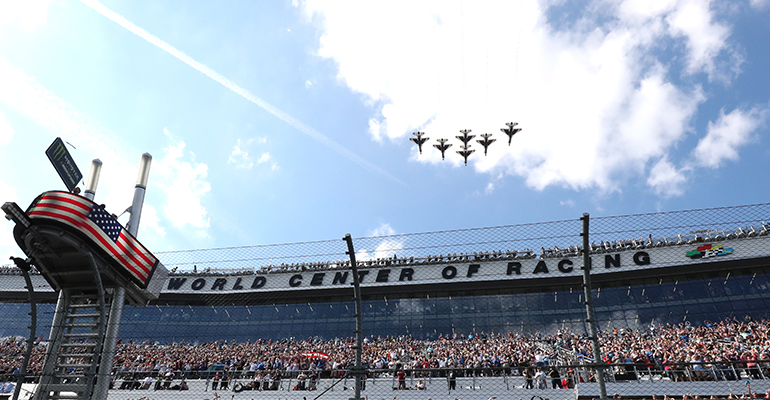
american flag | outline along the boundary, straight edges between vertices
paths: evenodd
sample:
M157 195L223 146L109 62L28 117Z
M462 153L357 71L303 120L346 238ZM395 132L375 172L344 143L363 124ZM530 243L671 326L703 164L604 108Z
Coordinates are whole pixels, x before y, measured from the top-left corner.
M68 192L50 191L42 194L30 207L27 212L31 219L47 219L56 221L75 228L80 232L92 240L94 244L111 258L114 266L120 266L140 287L145 288L155 268L158 264L158 260L108 213L101 206L86 198Z

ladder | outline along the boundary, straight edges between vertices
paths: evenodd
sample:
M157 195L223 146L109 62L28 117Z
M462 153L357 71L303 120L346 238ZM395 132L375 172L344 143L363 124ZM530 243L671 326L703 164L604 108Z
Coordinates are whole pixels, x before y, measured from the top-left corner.
M105 302L104 291L91 288L85 290L71 289L62 289L54 318L52 332L57 332L49 343L35 400L90 399L95 385L109 313L109 303Z

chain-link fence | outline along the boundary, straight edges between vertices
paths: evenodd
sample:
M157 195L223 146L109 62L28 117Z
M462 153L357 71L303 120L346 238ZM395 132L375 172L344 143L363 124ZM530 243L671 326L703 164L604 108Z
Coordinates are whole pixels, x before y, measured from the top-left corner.
M770 235L770 203L748 206L591 218L588 232L594 321L587 321L583 285L583 225L580 219L539 223L353 239L363 300L363 366L368 371L362 396L373 399L546 399L599 398L601 376L609 396L632 398L675 397L726 398L756 392L763 396L770 386L770 314ZM350 260L344 240L323 241L155 253L171 272L158 299L145 306L125 305L111 381L110 399L275 399L354 398L355 311ZM15 267L7 266L0 276L0 373L8 383L0 388L1 399L19 376L30 324L25 283ZM31 272L38 314L35 344L21 398L31 398L41 377L58 297L43 276ZM77 376L79 353L61 352L57 374ZM594 355L590 325L596 323L601 358ZM81 337L62 342L85 353ZM72 304L82 308L92 303L87 299Z
M509 367L384 369L369 368L361 393L367 398L425 399L429 398L488 399L492 397L516 399L556 399L599 398L599 389L595 380L596 371L582 364L574 365L547 361L540 363ZM352 397L354 381L346 369L304 370L255 370L230 368L223 371L156 371L117 373L108 399L201 399L226 398L235 399L316 398L345 399ZM717 362L665 364L609 364L605 366L606 389L612 398L642 399L662 398L764 398L770 388L770 360L759 360L755 363L722 360ZM36 380L29 378L20 398L32 398ZM3 375L5 394L9 393L16 378L12 375Z

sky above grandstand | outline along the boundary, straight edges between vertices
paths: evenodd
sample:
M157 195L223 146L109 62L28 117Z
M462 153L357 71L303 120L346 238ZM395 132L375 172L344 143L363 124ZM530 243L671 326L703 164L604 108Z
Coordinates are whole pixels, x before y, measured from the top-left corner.
M350 232L354 237L502 225L579 218L582 213L613 215L770 202L770 73L770 0L708 1L678 0L351 2L296 1L251 2L55 0L0 3L0 201L17 201L24 209L42 191L65 188L43 152L56 137L62 137L85 176L94 157L104 162L96 200L118 215L130 204L141 153L154 155L139 238L151 250L158 251L336 239ZM0 256L21 255L11 236L12 222L4 222L0 234ZM458 153L462 128L475 135L467 167ZM421 155L409 139L419 129L428 137ZM476 141L484 132L494 134L487 156ZM433 146L440 137L450 139L445 161ZM510 140L501 131L509 121L523 129Z

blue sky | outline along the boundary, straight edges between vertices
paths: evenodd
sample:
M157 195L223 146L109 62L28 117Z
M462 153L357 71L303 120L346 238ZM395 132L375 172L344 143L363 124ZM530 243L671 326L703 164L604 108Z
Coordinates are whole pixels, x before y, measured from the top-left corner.
M150 250L159 251L335 239L349 233L356 237L579 218L580 214L611 215L768 202L770 103L770 1L610 0L585 1L409 2L189 2L59 1L0 2L0 169L0 200L27 206L41 191L65 188L43 153L57 135L73 145L69 150L85 175L93 157L105 162L95 199L117 214L129 205L141 153L149 152L154 156L139 238ZM494 135L487 157L477 143L466 167L457 153L461 128ZM5 222L0 233L0 255L19 255L10 232L13 223ZM430 138L421 155L408 139L418 129ZM522 128L509 145L500 129L510 120ZM444 162L433 145L439 137L453 143Z

